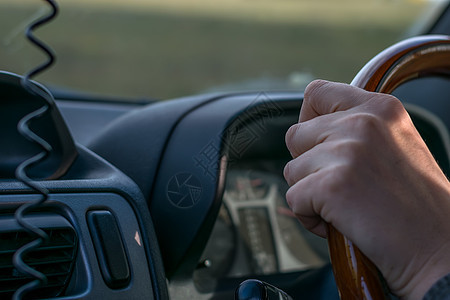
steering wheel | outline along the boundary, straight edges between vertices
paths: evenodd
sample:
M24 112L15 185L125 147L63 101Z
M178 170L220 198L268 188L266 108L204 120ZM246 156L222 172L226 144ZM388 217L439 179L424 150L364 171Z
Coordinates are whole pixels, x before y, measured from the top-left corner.
M364 66L354 79L351 84L371 92L390 93L401 84L412 79L433 75L443 75L450 76L450 36L431 35L407 39L388 48L376 56ZM332 226L328 224L328 242L333 270L341 299L347 300L376 299L388 299L388 291L381 274L376 267L355 245Z

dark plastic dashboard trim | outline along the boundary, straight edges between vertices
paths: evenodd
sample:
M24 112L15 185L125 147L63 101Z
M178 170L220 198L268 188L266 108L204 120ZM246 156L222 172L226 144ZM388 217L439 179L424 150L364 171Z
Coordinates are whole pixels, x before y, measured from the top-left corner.
M78 145L79 155L74 164L69 171L61 180L49 181L45 181L45 185L50 191L50 195L90 193L96 194L103 193L111 193L116 194L126 200L133 211L136 219L139 225L143 244L148 262L147 266L151 280L153 299L169 299L167 285L156 236L154 231L151 217L145 200L140 191L132 180L96 154L82 146ZM10 180L8 181L0 181L0 195L14 195L18 197L29 194L32 191L19 182ZM0 202L2 208L12 207L15 203L10 203ZM77 229L79 229L76 224L72 225ZM85 247L83 244L79 247Z

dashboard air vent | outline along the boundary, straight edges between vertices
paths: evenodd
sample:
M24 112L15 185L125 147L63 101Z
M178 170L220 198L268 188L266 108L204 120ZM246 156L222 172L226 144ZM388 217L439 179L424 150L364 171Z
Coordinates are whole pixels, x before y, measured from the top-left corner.
M27 265L46 275L48 279L47 285L43 286L26 296L30 299L56 297L62 295L69 282L73 268L77 251L78 240L75 230L67 220L62 216L51 214L37 214L26 217L28 222L44 230L49 235L49 241L26 255L24 260ZM0 299L10 299L13 294L18 288L33 279L21 273L13 266L12 257L17 249L34 239L18 225L13 216L0 216Z

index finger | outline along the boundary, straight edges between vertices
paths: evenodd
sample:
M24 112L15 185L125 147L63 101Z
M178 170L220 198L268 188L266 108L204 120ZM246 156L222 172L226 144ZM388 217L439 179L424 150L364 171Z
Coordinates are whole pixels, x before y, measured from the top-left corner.
M308 85L305 90L303 103L300 113L299 122L307 121L321 115L330 114L339 111L345 111L365 103L373 97L374 93L371 93L357 87L346 84L331 82L323 80L315 80Z

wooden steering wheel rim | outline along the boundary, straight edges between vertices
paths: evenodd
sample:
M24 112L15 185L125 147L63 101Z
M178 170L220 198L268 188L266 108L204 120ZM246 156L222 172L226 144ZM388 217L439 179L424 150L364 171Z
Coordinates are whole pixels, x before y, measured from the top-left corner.
M441 35L428 35L407 39L388 48L376 56L364 66L354 79L351 84L372 92L390 93L401 84L412 79L433 75L439 75L450 76L450 37ZM347 300L377 299L388 299L388 291L381 274L376 267L355 245L332 226L328 224L328 242L333 270L341 299Z

